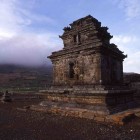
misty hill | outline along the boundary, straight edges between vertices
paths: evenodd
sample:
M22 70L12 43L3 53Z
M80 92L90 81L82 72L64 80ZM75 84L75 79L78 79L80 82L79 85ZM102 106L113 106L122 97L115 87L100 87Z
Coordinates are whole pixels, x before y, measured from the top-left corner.
M50 66L32 67L30 67L15 65L0 65L0 87L34 87L41 87L50 85L52 81L52 67Z
M28 71L35 71L40 73L44 72L42 73L50 72L52 68L52 66L51 65L47 66L41 66L35 67L31 66L31 67L19 65L12 65L8 64L10 65L2 64L4 65L0 65L0 73L11 73L19 71L21 72Z
M131 72L132 73L124 73L123 78L124 76L124 82L126 83L130 82L128 83L136 82L140 82L140 74Z

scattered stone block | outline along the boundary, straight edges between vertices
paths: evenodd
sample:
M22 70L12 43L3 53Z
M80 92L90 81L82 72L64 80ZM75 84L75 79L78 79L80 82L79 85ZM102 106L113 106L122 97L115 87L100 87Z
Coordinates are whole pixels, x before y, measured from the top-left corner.
M2 102L11 102L12 101L12 97L11 96L8 92L7 90L3 95L1 99Z

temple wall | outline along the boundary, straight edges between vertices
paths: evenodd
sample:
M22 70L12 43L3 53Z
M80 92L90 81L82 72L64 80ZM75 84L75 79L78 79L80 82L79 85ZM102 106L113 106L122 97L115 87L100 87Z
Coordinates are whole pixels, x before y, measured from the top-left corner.
M102 79L103 83L108 84L113 84L118 83L116 84L120 83L121 84L123 80L122 64L122 61L115 58L111 56L102 55L102 73L101 71Z
M84 63L84 82L88 84L95 84L100 82L101 76L101 71L100 66L101 68L100 63L100 56L92 55L88 55L90 56L85 56Z
M100 55L88 55L84 56L82 55L78 55L80 56L73 58L75 57L69 58L64 57L58 60L53 63L54 73L53 72L54 78L54 84L59 85L65 85L82 84L95 84L100 82L101 78L101 68L100 70L101 64L101 60ZM71 63L73 66L71 71L70 67ZM74 73L71 73L72 72Z

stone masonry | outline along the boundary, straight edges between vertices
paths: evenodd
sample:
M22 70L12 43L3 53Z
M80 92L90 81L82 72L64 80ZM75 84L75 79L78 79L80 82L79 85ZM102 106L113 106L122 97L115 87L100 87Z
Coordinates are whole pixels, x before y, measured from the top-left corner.
M96 84L111 85L122 84L123 80L123 61L126 56L119 50L115 44L110 44L110 39L113 37L107 32L108 28L106 27L102 27L100 22L96 19L89 15L89 16L86 17L73 22L70 26L71 27L66 27L65 26L63 35L59 37L63 40L64 47L63 50L61 50L57 52L53 52L51 56L48 57L52 60L53 65L54 85L66 85L70 86L83 84L86 85L92 85Z
M108 32L108 27L101 27L101 22L89 15L73 22L69 27L65 27L63 35L59 37L63 40L64 46L62 50L51 53L53 54L47 58L51 59L53 66L53 83L52 87L48 90L39 91L45 95L46 101L41 102L39 106L32 106L32 109L44 111L59 114L66 116L73 116L83 118L87 118L102 121L111 120L109 116L128 109L135 107L135 102L134 104L133 97L134 91L129 89L123 86L123 61L126 57L123 52L119 50L115 44L111 44L109 40L113 37Z

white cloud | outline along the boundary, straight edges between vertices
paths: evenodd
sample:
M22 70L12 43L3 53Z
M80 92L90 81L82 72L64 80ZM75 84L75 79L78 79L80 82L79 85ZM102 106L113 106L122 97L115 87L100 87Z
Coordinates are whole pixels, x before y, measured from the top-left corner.
M139 41L138 37L131 35L132 36L126 35L128 36L122 35L117 35L110 41L116 44L121 51L124 51L124 54L127 54L128 56L124 61L124 71L127 72L135 72L140 73L140 56L139 45Z
M21 20L21 18L16 16L14 13L15 7L15 2L14 0L10 0L4 1L5 0L0 0L0 22L1 20L0 25L0 37L10 37L10 36L15 34L19 29L19 25Z
M133 18L138 17L140 16L140 0L114 0L113 3L118 5L119 8L124 10L126 16L128 20Z
M19 12L21 17L22 14L22 17L26 17L28 20L27 25L31 23L32 22L39 22L52 23L53 25L54 21L54 20L44 15L36 14L38 13L35 14L26 9L20 9L22 8L18 9Z
M8 31L10 30L0 28L0 40L7 38L13 37L15 34L15 32L13 31Z
M32 10L31 6L24 8L23 3L19 3L21 2L18 0L0 0L0 33L0 38L5 37L9 37L13 35L18 34L20 32L25 32L24 29L26 29L27 26L33 24L31 23L35 23L40 22L53 24L54 22L55 21L45 15L36 14L35 12L32 12ZM30 1L30 5L32 1L32 3L36 3L35 2L34 0Z
M125 68L124 70L127 72L135 72L140 73L140 51L136 52L133 53L133 52L129 55L128 60L127 58L124 64Z
M117 43L121 43L126 44L136 42L138 40L136 36L129 36L119 35L115 35L117 36L113 36L115 37L111 40L114 41Z

